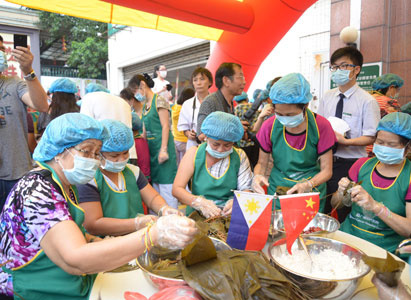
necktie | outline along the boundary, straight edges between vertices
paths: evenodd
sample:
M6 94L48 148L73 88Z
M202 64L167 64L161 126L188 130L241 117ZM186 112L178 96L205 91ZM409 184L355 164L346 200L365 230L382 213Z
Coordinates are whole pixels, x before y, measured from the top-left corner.
M340 93L339 96L340 98L337 104L336 109L335 116L338 118L342 119L343 107L343 103L344 105L343 99L345 98L344 94Z

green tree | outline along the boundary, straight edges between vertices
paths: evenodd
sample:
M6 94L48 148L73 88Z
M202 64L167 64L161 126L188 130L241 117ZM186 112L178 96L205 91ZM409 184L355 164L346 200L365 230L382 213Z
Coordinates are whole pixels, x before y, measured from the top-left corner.
M90 20L84 19L43 11L39 11L39 23L37 24L41 31L41 45L40 52L42 53L57 43L61 43L63 36L66 43L66 52L69 56L66 63L69 67L78 68L80 77L91 78L97 78L100 74L106 70L106 62L108 59L107 24Z

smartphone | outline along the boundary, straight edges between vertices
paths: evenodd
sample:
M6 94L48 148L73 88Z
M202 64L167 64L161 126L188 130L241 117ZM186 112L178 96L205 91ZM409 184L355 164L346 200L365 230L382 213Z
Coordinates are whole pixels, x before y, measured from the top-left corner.
M27 48L27 35L14 34L14 48L15 50L17 46L19 46Z

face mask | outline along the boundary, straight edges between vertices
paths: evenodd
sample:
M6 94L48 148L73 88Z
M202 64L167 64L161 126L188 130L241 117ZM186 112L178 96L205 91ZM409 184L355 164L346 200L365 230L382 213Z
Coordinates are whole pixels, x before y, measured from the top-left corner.
M375 154L378 160L385 164L397 164L401 163L404 159L404 155L405 147L400 149L383 146L378 144L374 144L373 151Z
M331 76L332 80L339 86L341 86L347 84L350 80L349 76L351 71L349 70L342 70L338 69L338 70L332 73Z
M73 185L80 184L85 184L94 178L96 172L100 165L100 161L95 159L88 158L82 157L78 155L73 155L68 149L68 151L74 158L74 167L68 170L63 168L59 159L58 163L62 169L65 176L69 183Z
M159 71L159 74L161 78L166 78L167 74L167 71Z
M291 128L297 127L299 125L304 121L304 115L302 111L300 114L293 116L282 116L276 115L276 117L283 126Z
M232 147L229 151L224 152L220 152L215 150L211 148L209 144L207 144L206 151L213 157L218 159L222 159L230 155L233 151Z
M140 102L142 102L146 100L146 97L139 93L138 92L135 96L135 99Z
M125 161L114 162L104 158L105 162L105 166L101 166L101 168L110 172L117 173L118 173L124 170L125 166L127 165L128 159L124 160Z
M0 72L1 72L5 71L8 67L7 58L6 53L2 51L0 51Z
M397 92L393 97L390 98L394 99L398 99L399 98L399 94L401 93Z

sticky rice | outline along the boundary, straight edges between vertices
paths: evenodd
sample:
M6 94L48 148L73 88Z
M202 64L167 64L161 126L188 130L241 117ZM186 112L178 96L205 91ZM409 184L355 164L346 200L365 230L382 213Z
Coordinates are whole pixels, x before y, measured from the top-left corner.
M355 277L359 275L363 272L365 265L362 260L359 261L349 257L343 253L332 249L324 249L319 252L314 252L310 253L312 260L310 260L304 250L299 250L298 248L292 249L292 255L289 254L286 249L282 247L281 251L275 251L274 256L278 264L294 273L311 278L315 278L327 280L341 280Z

